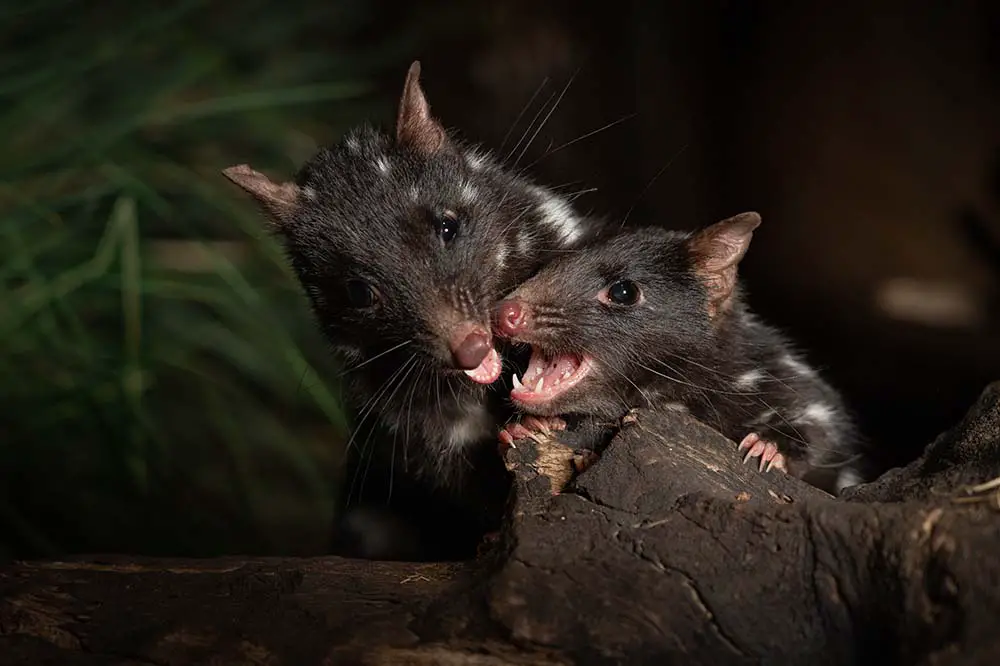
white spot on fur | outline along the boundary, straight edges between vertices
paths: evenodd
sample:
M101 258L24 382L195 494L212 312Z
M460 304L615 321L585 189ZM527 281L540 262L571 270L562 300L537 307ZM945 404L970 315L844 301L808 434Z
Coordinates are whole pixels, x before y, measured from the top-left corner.
M764 424L778 414L775 410L768 408L759 414L755 422L760 424Z
M419 201L419 191L416 186L412 186L409 190L409 196L412 201L415 202Z
M461 187L461 197L464 203L473 203L478 197L478 192L470 183L464 182Z
M490 424L492 420L484 407L478 406L477 408L465 414L459 419L452 423L449 431L445 437L449 448L456 449L481 440L491 434Z
M734 385L738 388L743 389L754 389L759 381L764 378L765 374L763 370L758 368L744 373L737 378Z
M315 190L310 187L303 187L301 191L303 195L307 198L311 200L315 200L317 195Z
M539 208L543 221L555 229L560 236L560 239L564 245L569 245L578 239L582 233L579 221L569 204L562 199L536 186L533 191L541 200Z
M375 160L375 165L378 171L384 175L388 175L390 170L390 164L388 160L385 156L379 155Z
M831 424L835 415L832 407L823 403L814 403L807 406L796 419L796 422L803 423L811 423L823 426Z
M682 413L686 413L689 411L686 405L678 402L672 402L664 405L663 407L668 410Z
M784 365L800 376L811 376L815 374L813 369L791 355L787 354L781 358L781 361Z
M346 139L346 143L347 147L350 152L356 153L360 152L361 148L360 144L357 138L352 136Z
M480 170L486 165L486 158L475 150L471 150L466 153L466 158L469 165L473 170Z
M747 311L743 311L740 316L742 321L745 326L753 328L754 327L759 327L760 323L759 319L752 313Z
M530 253L532 248L532 236L527 230L519 232L517 239L517 250L519 255L526 255Z
M497 267L500 268L504 268L508 251L507 247L504 245L500 245L497 251L496 257Z

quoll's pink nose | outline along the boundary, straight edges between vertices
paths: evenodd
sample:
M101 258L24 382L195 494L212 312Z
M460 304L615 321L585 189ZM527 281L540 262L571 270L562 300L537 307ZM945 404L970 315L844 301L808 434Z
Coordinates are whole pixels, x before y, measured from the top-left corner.
M525 328L527 323L527 314L526 310L518 301L508 300L500 303L497 308L497 326L500 333L507 335L514 335Z
M489 333L480 327L476 327L463 335L461 331L453 340L451 346L451 350L454 363L459 369L470 370L477 368L490 352L491 348L491 342Z

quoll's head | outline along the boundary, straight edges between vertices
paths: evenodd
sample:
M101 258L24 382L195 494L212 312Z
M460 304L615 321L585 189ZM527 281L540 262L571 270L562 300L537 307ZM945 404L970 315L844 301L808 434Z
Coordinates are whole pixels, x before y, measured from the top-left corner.
M547 248L569 246L581 233L572 211L560 200L497 165L486 156L453 140L433 116L419 82L420 66L415 61L407 74L393 134L364 125L348 133L335 147L322 150L305 164L292 182L277 183L245 164L224 170L226 176L254 197L273 223L329 340L355 364L371 360L370 370L396 371L404 358L446 374L464 375L481 385L496 381L502 368L490 328L490 314L497 299L534 270Z
M732 309L737 285L737 267L761 218L755 213L744 213L691 234L654 228L633 229L591 243L577 253L558 258L510 294L494 311L497 334L531 346L531 358L523 378L515 377L511 399L522 412L544 415L581 413L616 418L632 407L642 407L646 399L642 387L655 377L677 374L669 369L676 359L705 359L711 352L717 330Z

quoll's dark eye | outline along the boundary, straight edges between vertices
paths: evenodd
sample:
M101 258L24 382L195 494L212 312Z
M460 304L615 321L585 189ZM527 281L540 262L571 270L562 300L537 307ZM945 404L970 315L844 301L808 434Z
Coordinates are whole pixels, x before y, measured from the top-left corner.
M607 300L614 304L623 305L633 305L639 301L641 294L639 287L633 282L629 280L621 280L611 285L607 290Z
M435 218L436 231L443 241L447 243L453 240L458 233L460 226L460 222L456 213L452 211L445 211Z
M347 295L349 303L356 308L368 308L373 306L379 301L380 296L377 290L369 284L363 280L358 279L354 279L347 282Z

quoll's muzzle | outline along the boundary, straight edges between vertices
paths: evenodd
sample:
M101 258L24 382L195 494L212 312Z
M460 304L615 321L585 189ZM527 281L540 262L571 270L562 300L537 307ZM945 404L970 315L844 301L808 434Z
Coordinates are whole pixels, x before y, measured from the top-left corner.
M464 370L473 370L485 359L492 347L489 333L485 329L475 328L470 331L460 330L452 341L450 346L454 362L457 367Z
M507 300L499 303L496 309L496 325L499 333L508 336L515 336L526 329L528 324L528 310L519 302L515 300Z
M455 367L464 371L467 376L477 383L486 384L491 384L499 377L502 369L502 363L498 354L493 346L490 332L479 324L471 323L466 323L457 327L450 340L449 346Z

